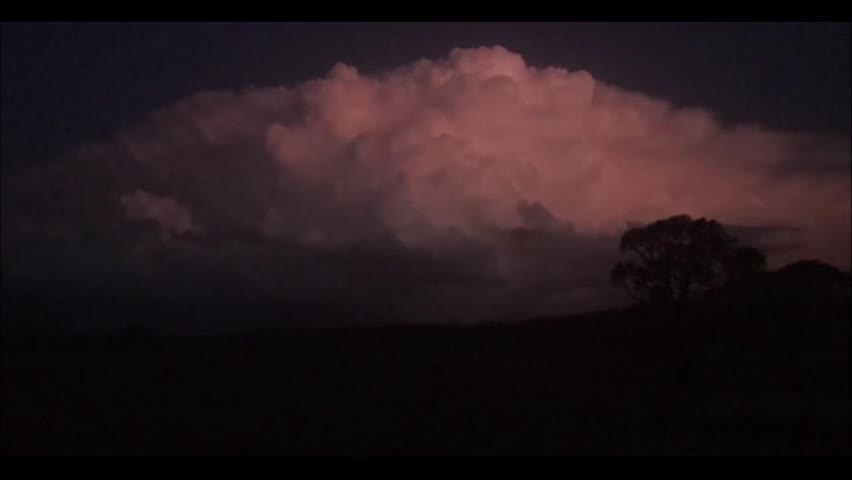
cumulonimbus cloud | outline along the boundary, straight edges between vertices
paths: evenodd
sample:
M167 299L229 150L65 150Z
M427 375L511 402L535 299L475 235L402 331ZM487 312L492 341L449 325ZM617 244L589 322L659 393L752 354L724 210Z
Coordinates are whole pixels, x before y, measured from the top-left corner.
M149 120L105 143L80 147L59 171L78 170L81 184L102 193L103 213L114 217L141 216L158 221L164 230L218 235L240 230L318 250L380 244L388 237L405 249L439 254L464 241L479 245L495 278L528 296L524 308L552 304L554 311L580 305L605 291L613 240L629 222L646 222L676 214L711 217L732 225L782 225L790 248L773 253L775 261L812 256L847 266L850 259L850 144L848 138L769 130L753 125L722 126L710 112L697 108L675 109L667 102L598 82L589 72L527 66L520 55L497 47L453 50L446 59L421 61L379 74L361 75L355 67L339 64L324 77L289 88L253 88L238 92L202 92L151 114ZM454 291L453 306L466 294ZM40 181L49 183L51 176L41 173ZM162 197L142 196L154 191Z
M167 236L197 231L198 227L194 224L191 214L185 207L169 197L164 197L141 190L138 190L120 197L120 202L124 209L127 217L133 219L149 219L157 222L163 234Z

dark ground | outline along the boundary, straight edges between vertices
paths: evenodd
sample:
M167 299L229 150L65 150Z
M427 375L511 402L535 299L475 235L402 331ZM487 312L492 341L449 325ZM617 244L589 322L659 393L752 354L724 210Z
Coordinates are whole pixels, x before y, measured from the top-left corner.
M850 456L849 303L834 307L803 308L755 314L717 312L692 315L684 325L681 350L672 350L672 328L657 318L626 312L473 327L416 327L263 332L203 337L151 336L144 329L111 336L62 338L4 335L2 379L2 455L585 455L630 456L667 455Z

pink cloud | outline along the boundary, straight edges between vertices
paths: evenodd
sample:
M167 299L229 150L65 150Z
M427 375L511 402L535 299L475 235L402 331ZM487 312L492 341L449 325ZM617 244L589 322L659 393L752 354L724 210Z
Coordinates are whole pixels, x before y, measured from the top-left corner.
M186 233L200 231L200 227L193 222L191 212L183 205L171 198L150 193L143 190L137 190L130 194L122 195L120 201L127 217L133 219L154 220L158 225L162 234L167 236Z
M253 228L269 236L314 248L344 248L390 234L408 248L436 252L461 238L495 252L494 271L522 293L534 289L549 293L535 304L559 311L582 299L586 302L608 288L606 255L616 245L568 240L576 237L613 240L629 222L646 222L676 214L711 217L733 225L780 225L792 227L780 241L797 248L770 252L772 264L807 256L846 265L850 263L850 139L770 130L753 125L722 126L710 112L699 108L675 109L666 101L601 83L590 72L528 67L520 55L497 47L453 50L446 59L422 60L385 72L363 76L354 66L335 65L326 77L291 87L250 88L239 92L201 92L152 113L146 121L103 144L80 147L65 168L78 169L91 185L114 185L104 202L116 202L126 217L155 219L165 233ZM510 233L525 227L548 232L545 238L529 242ZM491 289L482 302L495 310L508 294ZM577 292L560 294L556 288L582 276ZM582 253L590 251L598 264L591 266Z

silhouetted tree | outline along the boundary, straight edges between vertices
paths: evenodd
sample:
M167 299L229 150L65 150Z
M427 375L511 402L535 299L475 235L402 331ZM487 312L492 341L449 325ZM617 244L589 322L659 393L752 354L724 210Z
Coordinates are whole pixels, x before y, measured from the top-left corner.
M756 248L744 246L737 246L723 261L723 274L719 287L709 293L712 300L728 304L732 306L744 306L752 302L756 294L763 289L766 282L766 269L767 263L765 254Z
M815 260L800 260L782 267L776 274L777 283L780 284L778 292L785 297L793 297L808 301L823 301L836 298L849 297L852 292L852 285L849 274L829 264Z
M714 292L731 280L746 278L753 273L765 269L766 257L757 249L739 246L737 240L726 232L722 225L716 221L702 218L693 219L685 214L657 221L646 226L634 227L625 232L621 239L620 248L623 258L612 270L611 279L615 284L623 287L632 298L644 304L672 306L678 309L690 301L706 297L708 293Z
M759 250L739 246L737 240L726 232L719 222L702 218L694 219L686 215L678 215L646 225L631 228L624 233L620 242L621 259L611 271L611 278L614 283L623 287L631 297L644 305L651 305L671 321L669 334L672 341L672 365L675 382L687 381L692 375L693 363L684 330L681 326L680 318L684 308L690 302L718 297L727 285L746 281L765 268L766 262L764 255Z
M725 272L729 281L732 279L740 279L752 277L756 274L765 270L767 263L765 254L756 248L745 246L737 246L731 253L725 261Z

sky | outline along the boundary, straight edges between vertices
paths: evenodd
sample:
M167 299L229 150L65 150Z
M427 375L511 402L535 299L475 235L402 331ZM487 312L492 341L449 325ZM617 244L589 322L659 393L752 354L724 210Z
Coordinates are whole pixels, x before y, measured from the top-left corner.
M79 290L177 299L232 298L258 302L265 299L353 312L350 317L427 321L529 317L606 308L625 301L609 283L608 271L616 258L618 236L629 225L683 213L717 219L769 253L770 266L801 258L817 258L846 267L850 260L850 151L849 24L98 24L2 24L3 284L72 285Z

